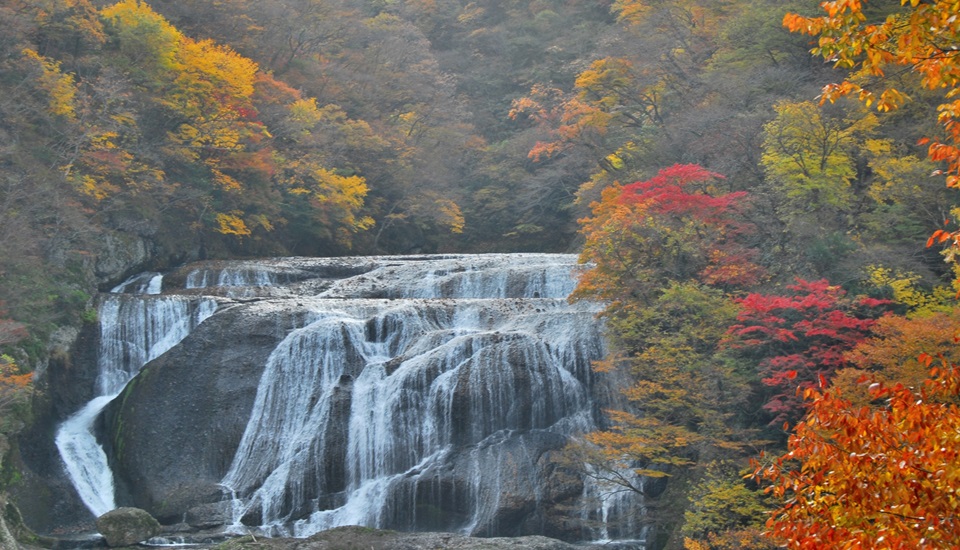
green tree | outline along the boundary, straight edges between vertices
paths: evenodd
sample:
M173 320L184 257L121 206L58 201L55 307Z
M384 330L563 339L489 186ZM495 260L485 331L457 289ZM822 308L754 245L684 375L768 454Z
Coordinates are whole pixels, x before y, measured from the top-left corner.
M765 126L763 164L768 176L784 197L783 215L788 219L808 215L811 211L820 214L821 219L828 220L834 225L836 215L856 208L856 189L858 177L859 148L878 122L873 115L851 118L830 117L811 102L780 102L774 106L777 117Z
M821 5L826 15L806 16L790 13L784 17L783 23L788 29L818 37L818 45L811 51L830 61L837 67L851 71L847 80L824 87L823 101L833 101L847 95L855 96L867 106L874 106L879 112L896 109L909 99L901 82L908 79L889 78L900 66L912 73L924 88L936 91L943 101L928 116L936 119L942 129L942 136L923 138L922 143L929 143L928 155L931 160L946 166L943 172L948 187L960 187L960 99L956 98L960 82L960 59L954 46L960 39L960 23L955 16L958 10L956 0L937 0L928 2L902 0L898 5L872 11L868 2L842 0L825 2ZM950 241L957 245L959 233L941 229L934 237L942 242Z

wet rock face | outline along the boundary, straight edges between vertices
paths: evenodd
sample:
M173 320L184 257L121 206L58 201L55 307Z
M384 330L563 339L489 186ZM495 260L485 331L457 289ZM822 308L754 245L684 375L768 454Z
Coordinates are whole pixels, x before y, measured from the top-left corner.
M94 397L97 374L97 351L98 329L97 324L87 323L78 332L69 350L52 355L47 370L51 399L52 414L59 420L64 419Z
M179 345L151 363L104 412L101 418L100 439L112 459L120 496L132 504L145 509L165 523L180 521L184 511L198 504L220 501L223 493L219 482L230 462L245 428L266 358L283 335L276 319L249 312L257 307L252 304L238 306L223 312L216 323L202 324Z
M600 515L582 508L597 500L580 478L557 460L561 449L576 435L598 426L597 382L587 366L604 352L594 304L568 304L565 299L574 286L574 256L503 255L316 260L297 258L269 262L211 263L185 267L161 282L152 275L128 292L162 292L164 299L216 300L218 308L176 345L150 361L98 418L97 433L113 468L117 504L142 507L166 525L185 521L199 529L238 521L265 534L307 536L338 525L356 524L405 530L447 530L490 536L545 534L571 540L603 536L583 527L579 518ZM162 302L145 296L145 310Z
M150 243L146 239L129 233L115 232L104 233L97 244L96 259L94 266L94 273L100 283L105 283L118 281L135 269L141 269L150 260L153 251Z

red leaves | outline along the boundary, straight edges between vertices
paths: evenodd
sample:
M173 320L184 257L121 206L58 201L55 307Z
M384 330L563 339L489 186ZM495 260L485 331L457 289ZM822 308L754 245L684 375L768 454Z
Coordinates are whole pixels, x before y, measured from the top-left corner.
M577 294L616 300L623 298L629 302L644 296L649 296L668 281L696 280L713 286L732 287L752 285L763 277L763 270L754 261L757 252L741 244L740 237L753 229L739 218L740 209L744 207L746 195L742 193L714 194L710 183L721 177L696 165L674 165L659 172L654 178L620 187L614 186L603 190L601 201L592 205L593 217L580 220L586 240L582 259L595 263L596 267L582 279Z
M834 372L846 364L843 354L867 336L879 312L877 308L890 304L887 300L866 299L850 300L840 287L831 285L826 280L810 281L798 279L796 284L786 287L796 294L786 296L776 295L750 294L739 301L743 308L735 325L728 330L731 336L726 345L757 359L763 383L777 390L764 407L775 415L772 424L798 420L805 408L796 390L816 386L823 387ZM869 308L865 313L858 312L863 308Z
M743 206L747 193L737 192L716 196L706 193L707 183L715 179L723 179L721 175L708 171L697 165L683 165L677 164L659 171L657 175L648 180L625 185L618 200L625 204L651 204L659 214L678 216L692 216L710 223L733 225L734 220L729 217Z

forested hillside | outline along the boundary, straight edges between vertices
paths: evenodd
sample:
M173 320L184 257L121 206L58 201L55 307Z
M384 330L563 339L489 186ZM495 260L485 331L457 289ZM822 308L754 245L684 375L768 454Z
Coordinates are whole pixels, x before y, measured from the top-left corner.
M958 89L956 1L889 3L834 2L827 22L802 19L822 11L810 0L122 0L2 0L0 8L0 341L8 384L0 388L0 409L25 392L23 374L46 364L50 336L96 319L90 297L139 270L169 268L192 259L266 256L509 251L579 251L598 266L578 288L577 298L605 300L615 356L598 368L623 369L637 382L626 395L637 409L613 414L612 428L579 452L605 454L613 474L625 459L648 474L675 479L652 516L666 545L711 548L762 547L758 527L775 504L742 480L750 457L769 444L777 454L824 386L836 377L861 403L874 403L857 381L861 370L886 384L918 388L939 352L948 366L955 323L952 254L956 192L943 179L956 176L957 103L943 103ZM861 42L842 33L896 14L926 13L941 30L912 37L897 27L869 29ZM948 45L900 59L889 52L943 39ZM924 73L921 56L945 61ZM788 492L783 471L767 475ZM821 105L824 84L852 80L829 90ZM940 401L956 404L948 387Z
M751 191L756 238L768 267L781 274L857 280L860 266L876 262L931 277L944 270L936 254L918 245L944 216L949 201L916 143L935 123L922 89L908 89L915 101L884 117L847 102L818 109L815 97L836 71L809 55L808 39L780 27L785 12L815 8L799 3L675 2L414 2L318 1L105 3L55 0L5 2L2 9L3 225L4 283L2 297L11 315L39 331L84 307L90 270L105 284L125 273L95 267L109 240L144 239L142 263L162 267L193 257L457 251L577 250L576 222L605 185L642 180L675 163L697 164L724 176L723 189Z

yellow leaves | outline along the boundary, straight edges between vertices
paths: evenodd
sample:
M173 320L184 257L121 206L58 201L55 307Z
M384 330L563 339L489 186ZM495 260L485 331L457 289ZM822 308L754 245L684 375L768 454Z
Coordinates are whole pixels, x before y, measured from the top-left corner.
M243 213L239 211L233 211L229 213L220 213L216 214L217 232L226 235L235 235L241 237L250 235L251 231L241 217Z
M257 63L240 55L227 46L219 45L210 40L196 41L184 38L177 51L177 59L181 66L178 81L183 80L180 86L227 98L238 103L244 103L253 95L255 75L258 70Z
M461 210L457 204L451 200L442 198L438 198L435 202L438 211L440 215L440 222L449 228L451 233L459 234L463 232L465 220Z
M76 87L73 77L60 71L60 63L46 58L29 48L24 48L21 53L25 62L34 67L37 72L36 80L38 87L48 95L47 108L50 114L72 120L76 117L75 104Z
M86 0L46 0L42 2L32 2L42 6L37 11L36 19L38 35L35 42L43 45L47 55L55 56L62 52L69 52L73 55L81 54L85 49L98 47L107 40L96 9Z
M183 37L181 33L155 12L145 3L138 0L124 0L112 6L103 9L100 13L108 28L119 40L120 49L127 57L130 63L149 77L158 77L157 71L173 70L176 64L175 55L178 47Z
M891 290L895 301L908 307L909 311L908 317L929 315L935 312L951 311L956 304L952 291L946 287L937 286L928 292L917 286L922 278L918 275L908 272L896 271L878 266L868 266L869 281L880 289L886 287Z
M615 153L610 153L612 154L606 156L605 159L606 163L614 170L621 170L625 165L624 161L620 156Z
M623 58L606 58L592 61L589 69L580 73L575 82L575 87L580 90L582 95L592 93L598 96L602 96L606 93L615 93L619 90L623 90L631 84L632 63L628 60ZM606 104L603 100L600 104Z
M819 36L819 47L813 51L840 67L850 68L852 72L847 81L824 88L823 99L832 101L842 96L856 94L862 102L882 112L896 109L910 98L889 84L878 95L851 82L863 82L883 76L889 66L904 66L919 76L922 85L931 90L942 90L946 100L953 99L960 91L960 58L954 48L960 41L960 3L955 0L901 0L901 9L890 14L881 24L866 24L861 2L854 0L838 0L821 3L825 16L807 18L792 13L784 17L783 23L790 31ZM956 103L947 101L940 105L937 119L948 139L931 143L928 150L929 160L946 163L947 167L943 174L948 187L956 186L960 180L960 111ZM959 241L950 234L950 240Z
M37 31L27 38L43 46L14 53L16 67L28 74L18 90L31 98L29 114L39 123L52 123L64 129L51 153L51 167L59 168L74 194L69 197L87 212L120 212L122 216L147 215L157 223L195 223L222 242L230 238L245 238L281 227L300 242L317 241L302 250L332 250L335 237L371 227L373 221L360 213L368 191L366 179L344 159L357 159L359 151L386 159L394 146L366 122L351 119L337 106L324 106L259 71L258 64L216 41L188 38L141 0L112 0L101 10L92 9L88 0L44 0L23 14L37 13ZM463 231L464 219L456 203L439 201L425 206L453 231ZM67 66L86 69L82 89L74 84L81 77L64 73ZM375 24L400 25L400 19L381 18ZM235 28L243 30L250 22L241 16ZM68 59L60 65L53 57Z
M869 114L846 120L837 120L823 115L819 107L811 102L794 102L782 101L773 106L778 116L764 126L764 147L762 163L768 174L784 194L795 211L805 210L813 204L841 209L847 207L851 201L850 181L856 176L856 161L853 152L862 142L863 136L868 135L877 124L876 116Z
M80 192L95 199L96 201L100 201L114 194L119 189L108 182L90 175L83 175L79 178L78 187Z
M357 216L368 190L365 179L357 175L345 175L324 167L309 158L304 158L298 161L289 161L280 182L284 187L286 192L294 196L300 197L310 205L312 217L318 222L330 226L342 225L347 231L356 231L371 227L373 222L370 218Z
M208 155L205 151L217 154L241 149L243 140L258 132L250 120L254 114L251 103L258 66L255 62L238 54L228 47L217 44L210 40L193 40L184 36L144 3L133 0L126 0L102 10L101 14L118 40L121 51L143 76L146 86L165 89L161 101L184 120L169 136L174 145L172 150L190 163Z
M616 0L610 10L617 13L620 20L629 22L635 24L641 22L649 13L651 9L647 1L639 0Z
M318 108L316 98L299 99L287 106L289 124L294 135L304 136L323 119L323 115Z
M575 82L575 86L578 91L578 99L589 103L591 107L607 112L615 107L630 102L622 96L634 92L635 86L632 63L627 59L609 57L592 62L590 68L580 73Z
M248 220L253 224L262 228L267 231L273 231L275 227L273 223L264 215L260 214L257 214L248 216Z
M314 176L318 184L316 191L316 197L323 202L335 202L340 205L358 208L362 203L362 198L367 194L367 186L364 178L355 175L349 176L341 176L330 170L319 168L314 171Z
M215 168L212 168L211 171L215 185L225 191L230 191L237 192L243 189L242 183L230 176Z

